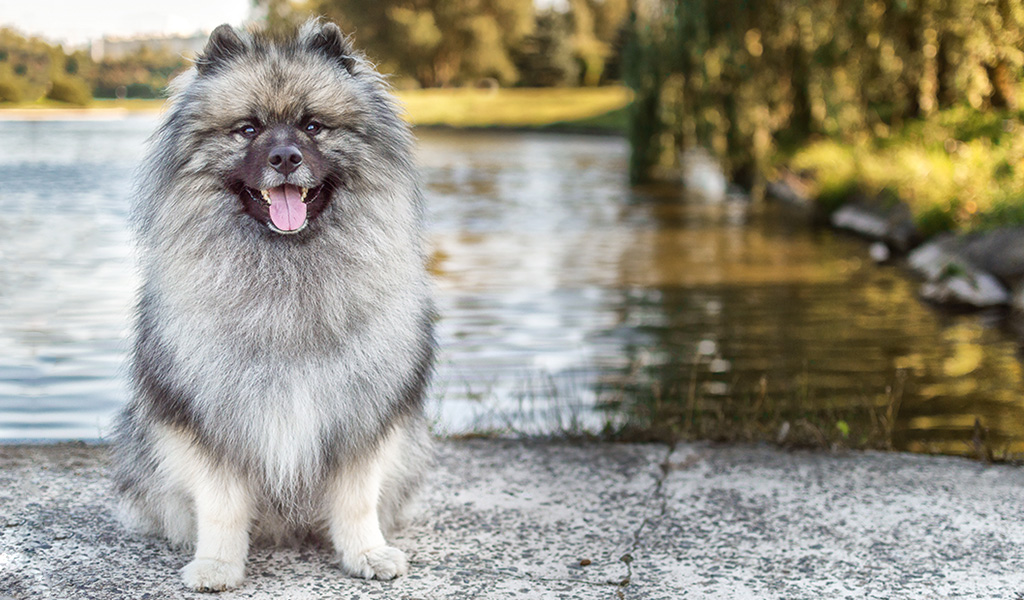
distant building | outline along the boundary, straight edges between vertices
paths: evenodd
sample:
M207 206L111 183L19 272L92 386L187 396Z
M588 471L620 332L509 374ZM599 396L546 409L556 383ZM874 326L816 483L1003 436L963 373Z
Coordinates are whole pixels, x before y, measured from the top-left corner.
M145 48L155 51L163 51L180 54L189 57L197 55L202 49L207 41L208 35L203 33L197 33L191 36L140 37L126 38L118 38L105 36L101 39L92 41L90 45L90 54L93 60L97 62L106 59L119 59L136 53Z

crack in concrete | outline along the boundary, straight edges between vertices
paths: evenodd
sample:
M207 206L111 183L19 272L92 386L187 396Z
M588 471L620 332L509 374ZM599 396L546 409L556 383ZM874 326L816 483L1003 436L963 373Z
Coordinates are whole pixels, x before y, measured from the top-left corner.
M634 560L634 556L640 548L641 537L646 527L656 519L660 520L664 517L667 510L667 500L662 494L662 488L669 474L673 469L669 460L677 447L674 442L668 448L663 460L658 464L660 473L656 480L651 493L644 503L645 508L653 501L660 503L655 515L644 518L633 534L633 540L628 552L620 559L626 566L627 574L624 580L618 585L622 588L626 588L632 584L633 569L632 564ZM620 590L617 597L624 598L624 594Z
M455 574L466 573L491 577L505 578L517 581L522 581L546 583L560 583L583 584L592 587L607 587L612 586L619 587L623 586L623 582L619 581L596 581L585 579L561 578L554 577L534 576L528 573L516 573L505 571L500 571L483 569L457 568ZM0 600L4 600L1 596Z
M573 579L533 576L527 573L515 573L482 569L460 569L458 571L493 577L502 577L517 581L524 581L544 583L560 583L583 584L589 587L616 588L616 596L621 599L625 598L623 590L631 585L633 572L632 567L634 556L640 546L642 534L649 525L653 525L656 520L660 521L667 513L667 500L662 494L662 488L668 476L672 471L691 466L692 460L700 457L692 457L681 467L670 462L670 458L676 449L676 444L670 444L667 449L662 460L658 462L659 473L643 505L647 508L653 500L660 503L655 514L644 518L632 535L632 540L627 552L619 559L626 565L626 576L620 581L609 580L601 582L584 579Z

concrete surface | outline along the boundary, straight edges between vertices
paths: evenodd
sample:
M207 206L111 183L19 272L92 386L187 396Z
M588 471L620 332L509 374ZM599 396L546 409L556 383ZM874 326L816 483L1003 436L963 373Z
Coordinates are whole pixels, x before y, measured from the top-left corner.
M343 578L323 547L256 548L252 551L243 588L220 594L223 599L474 599L539 598L562 599L943 599L948 598L1024 600L1024 468L985 465L958 459L897 454L788 452L761 446L660 445L591 445L477 440L441 442L437 470L424 494L420 516L393 542L410 553L411 574L390 583ZM58 446L0 446L0 599L168 599L210 597L184 591L176 573L189 559L162 541L124 534L112 516L104 447Z

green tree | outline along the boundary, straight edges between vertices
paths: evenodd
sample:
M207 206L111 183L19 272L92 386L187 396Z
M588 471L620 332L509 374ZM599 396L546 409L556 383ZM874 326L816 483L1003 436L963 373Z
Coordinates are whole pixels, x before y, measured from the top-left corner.
M516 64L521 76L519 83L524 86L533 87L571 86L577 84L579 79L579 69L571 42L571 25L567 14L551 10L538 13L534 32L525 37L516 51Z
M569 0L569 14L573 27L572 38L576 54L582 66L584 85L593 86L604 82L607 63L615 58L620 31L628 12L627 0Z
M262 22L264 29L273 35L283 36L292 32L312 14L305 6L297 5L290 0L254 0L253 5L256 18Z
M188 63L181 55L171 52L154 50L144 46L139 52L122 58L102 61L95 66L92 82L94 93L97 97L112 98L121 95L134 98L153 98L163 95L168 82L173 76L187 68Z
M3 62L11 69L0 74L9 90L18 89L21 93L21 100L33 100L43 97L49 88L52 74L61 71L64 63L62 50L36 38L26 37L9 28L0 28L0 50L6 58Z
M882 135L906 121L961 102L978 109L1015 108L1024 65L1024 6L1017 0L869 0L860 3L837 0L637 0L631 23L625 78L638 94L633 114L635 132L633 177L639 181L675 160L681 148L698 145L712 150L735 180L756 186L765 171L772 147L796 145L811 136L822 134L853 138L866 134Z
M512 51L534 27L532 0L313 0L310 6L315 11L338 23L356 36L357 44L386 70L411 75L423 86L440 86L465 83L484 77L493 77L506 84L514 83L519 75L512 59Z
M46 98L60 102L68 103L83 106L87 104L93 99L88 84L84 81L77 77L65 76L61 76L53 80L47 93Z
M14 73L10 65L0 60L0 102L11 102L15 103L23 101L24 97L24 93L21 83Z

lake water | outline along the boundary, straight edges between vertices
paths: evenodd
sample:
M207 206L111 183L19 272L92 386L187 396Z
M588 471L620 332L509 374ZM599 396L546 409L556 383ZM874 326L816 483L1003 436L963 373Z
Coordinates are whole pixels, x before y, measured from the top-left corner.
M956 453L967 451L979 418L993 444L1024 452L1024 391L1017 339L992 324L1000 315L943 315L917 302L915 283L897 268L872 265L863 242L813 227L799 214L733 197L713 201L672 188L631 189L626 182L627 144L616 138L519 133L419 131L420 151L428 208L429 235L440 313L439 333L442 349L429 407L441 433L500 431L545 433L579 425L595 429L620 420L635 398L674 390L704 406L726 398L733 403L769 396L835 410L900 401L892 438L899 449ZM120 376L135 284L125 220L131 176L156 118L142 116L107 120L0 122L0 439L102 439L127 391Z

